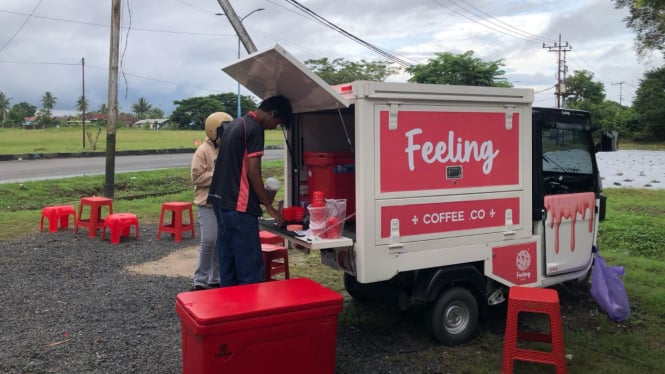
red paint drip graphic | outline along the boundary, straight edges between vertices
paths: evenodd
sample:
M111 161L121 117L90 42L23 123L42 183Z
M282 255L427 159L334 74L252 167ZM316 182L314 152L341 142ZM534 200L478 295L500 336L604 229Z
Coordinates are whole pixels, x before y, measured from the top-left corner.
M588 209L590 217L589 216L588 230L592 233L594 218L595 198L593 193L576 193L578 194L555 195L545 196L545 207L549 213L549 217L550 221L549 226L555 229L555 253L559 254L559 230L561 222L564 218L572 220L570 247L572 253L575 249L575 226L577 219L579 213L585 220Z

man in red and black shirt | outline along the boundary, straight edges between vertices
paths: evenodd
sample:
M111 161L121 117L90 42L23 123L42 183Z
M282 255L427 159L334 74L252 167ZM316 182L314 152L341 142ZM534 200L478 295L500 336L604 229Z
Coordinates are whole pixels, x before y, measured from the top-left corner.
M290 102L284 96L274 96L264 100L255 111L224 125L222 138L207 201L214 209L218 224L217 250L219 254L220 272L220 285L223 287L264 281L264 267L259 236L258 218L263 214L260 204L266 208L267 213L275 219L278 226L284 222L281 214L274 208L265 190L261 170L261 159L264 153L264 129L275 129L279 125L288 126L292 113Z

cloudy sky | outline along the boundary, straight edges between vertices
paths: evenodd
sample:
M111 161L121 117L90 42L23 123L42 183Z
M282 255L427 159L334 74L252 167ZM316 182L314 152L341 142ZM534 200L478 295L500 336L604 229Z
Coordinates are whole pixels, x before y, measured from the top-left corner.
M557 44L559 36L573 48L566 55L568 71L587 70L594 72L594 79L604 83L608 99L630 105L644 72L664 63L659 56L639 60L634 52L633 35L624 25L625 10L615 10L610 0L501 0L298 0L301 4L357 37L389 51L414 64L424 63L438 52L460 53L471 50L484 61L504 59L507 78L517 87L533 88L536 93L534 105L555 106L554 87L557 71L557 54L542 47ZM236 92L236 83L220 69L238 59L238 40L226 17L214 14L222 11L217 0L122 0L121 63L118 100L122 111L131 112L131 105L141 97L168 114L174 109L173 101L217 93ZM3 0L0 4L0 89L14 104L25 101L39 107L41 96L48 90L57 97L56 111L74 110L82 91L82 78L85 71L85 94L93 110L107 102L111 1L69 0ZM342 57L349 60L386 60L367 48L310 18L286 0L230 0L237 14L243 18L255 9L264 8L246 17L243 22L258 49L267 49L278 43L300 60ZM405 81L408 75L391 76L390 81ZM85 57L85 70L80 63Z

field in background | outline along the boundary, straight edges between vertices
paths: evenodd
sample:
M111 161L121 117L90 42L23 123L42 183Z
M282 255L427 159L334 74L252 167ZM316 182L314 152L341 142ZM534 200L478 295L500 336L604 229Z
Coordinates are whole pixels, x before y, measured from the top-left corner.
M31 130L0 128L0 155L43 153L54 153L92 151L93 147L87 136L85 142L87 146L83 149L83 136L81 128L51 128L43 130L39 129ZM189 149L193 152L197 143L205 139L205 132L201 130L161 130L157 131L144 129L119 128L116 133L116 151L137 150ZM266 145L283 145L283 135L280 129L266 131ZM106 151L106 133L103 129L96 143L96 151ZM91 132L93 140L97 137L97 128L86 129Z

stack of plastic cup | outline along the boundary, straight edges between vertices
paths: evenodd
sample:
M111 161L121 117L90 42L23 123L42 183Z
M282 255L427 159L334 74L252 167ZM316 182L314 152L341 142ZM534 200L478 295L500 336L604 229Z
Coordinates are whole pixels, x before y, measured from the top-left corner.
M327 214L325 206L320 207L316 207L310 204L307 208L309 215L309 227L311 234L317 237L324 233L326 228Z
M312 197L312 199L311 206L316 207L325 207L325 200L324 195L322 191L314 191Z
M333 239L340 238L342 234L344 226L344 222L346 214L346 207L347 199L326 199L327 220L326 223L326 232L324 236L328 239Z
M271 177L270 177L266 179L266 183L265 188L267 194L270 202L270 204L272 204L281 184L279 180L275 178Z

